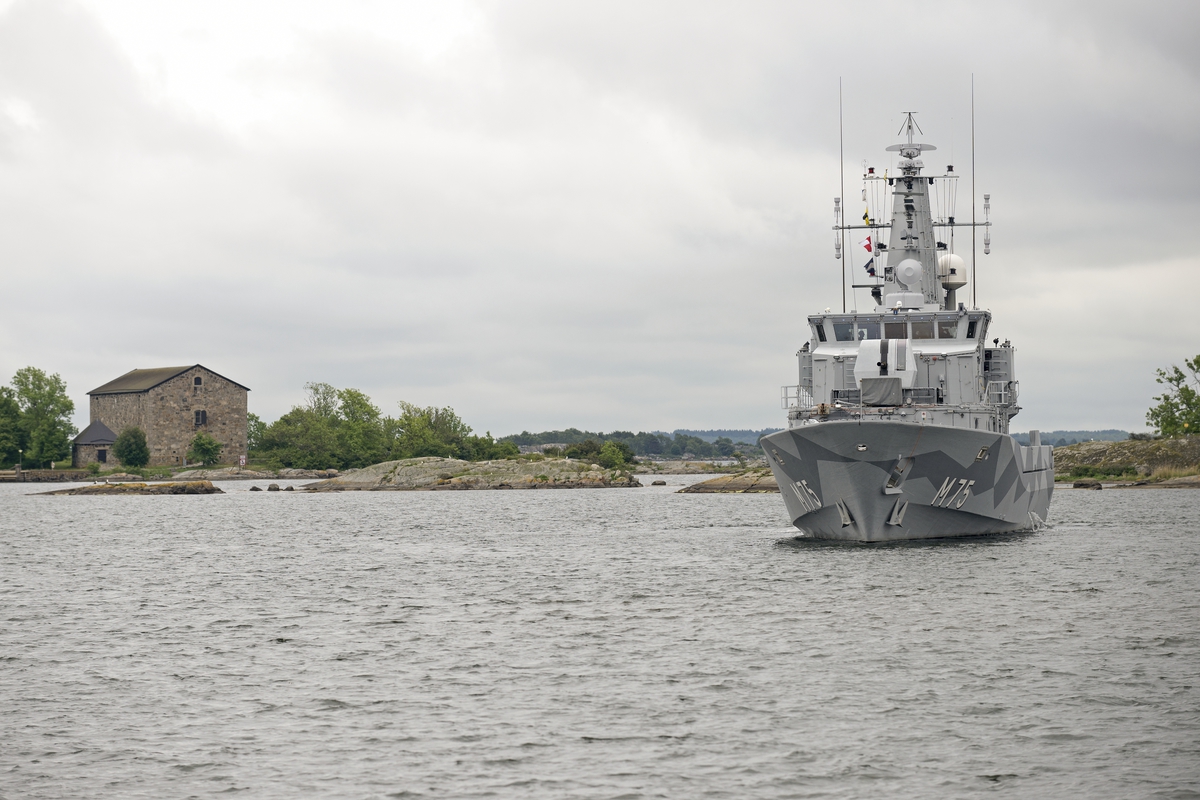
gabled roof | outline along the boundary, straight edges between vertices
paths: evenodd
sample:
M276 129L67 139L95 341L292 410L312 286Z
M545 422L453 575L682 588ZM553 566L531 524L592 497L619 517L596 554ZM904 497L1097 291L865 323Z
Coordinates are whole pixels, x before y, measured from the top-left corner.
M89 395L145 392L195 367L200 367L247 391L249 388L235 382L199 364L185 366L153 368L149 369L135 369L123 375L116 379L88 392Z
M74 444L87 445L110 445L114 443L117 435L103 423L99 421L93 421L81 432L73 440Z

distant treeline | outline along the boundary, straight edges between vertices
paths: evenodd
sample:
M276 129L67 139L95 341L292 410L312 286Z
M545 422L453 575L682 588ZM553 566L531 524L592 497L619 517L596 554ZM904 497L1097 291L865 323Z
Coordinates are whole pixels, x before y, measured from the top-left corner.
M1090 440L1103 441L1123 441L1130 438L1130 432L1114 429L1105 430L1069 430L1041 431L1040 436L1042 444L1059 447ZM1029 434L1026 432L1011 434L1022 445L1029 446Z
M450 408L420 407L401 401L399 416L384 415L368 396L355 389L338 389L326 383L309 383L304 386L309 398L304 405L295 407L273 423L265 424L254 414L249 415L249 445L252 456L277 466L316 469L361 467L385 461L424 456L434 456L476 461L517 456L518 448L512 443L495 441L490 434L479 436Z
M731 437L719 436L710 441L679 431L675 433L615 431L609 433L584 431L576 428L570 428L565 430L547 431L536 433L525 432L502 437L498 441L522 446L559 444L568 445L580 445L586 442L593 442L599 445L609 442L616 442L624 445L638 456L714 458L731 457L737 452L753 452L757 447L751 442L735 442Z
M731 438L735 443L742 442L755 445L762 436L778 431L781 428L769 428L760 430L744 429L722 429L700 430L677 429L672 433L677 436L681 434L692 436L710 442L714 442L719 438Z

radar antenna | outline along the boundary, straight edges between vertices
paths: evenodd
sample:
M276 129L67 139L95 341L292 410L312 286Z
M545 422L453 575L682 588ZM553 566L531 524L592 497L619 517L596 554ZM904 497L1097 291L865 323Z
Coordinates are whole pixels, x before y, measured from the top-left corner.
M923 131L919 127L914 118L914 114L919 112L910 112L905 112L906 119L897 135L907 132L908 140L908 144L913 144L913 135L914 129L919 133L923 135Z
M914 142L914 132L924 135L914 118L915 112L905 112L905 119L900 130L897 135L907 133L908 142L904 144L898 144L887 147L886 152L899 152L903 158L912 159L918 158L921 152L937 150L936 146Z

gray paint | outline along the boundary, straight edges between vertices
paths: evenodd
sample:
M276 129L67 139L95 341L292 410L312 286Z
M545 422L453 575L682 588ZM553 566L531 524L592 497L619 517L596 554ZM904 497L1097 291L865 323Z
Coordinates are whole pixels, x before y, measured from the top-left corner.
M920 153L935 148L914 143L910 126L907 144L894 146L903 156L893 183L893 211L885 274L880 284L880 304L872 312L811 315L812 340L798 352L800 385L783 388L789 428L764 438L762 444L781 489L792 523L812 537L864 541L885 541L1007 532L1040 526L1046 518L1053 489L1053 456L1051 447L1021 447L1008 433L1011 419L1020 412L1015 350L1008 341L986 345L991 313L975 308L944 308L955 283L942 284L936 273L939 248L936 230L950 229L952 210L940 221L932 217Z
M842 421L773 433L761 441L777 480L792 523L805 534L817 538L875 542L1008 532L1039 527L1047 516L1053 488L1052 447L1021 447L1008 435L902 422ZM905 469L893 486L888 486L894 469L904 461ZM887 524L897 507L904 511L900 524ZM839 514L839 503L849 512L850 524Z

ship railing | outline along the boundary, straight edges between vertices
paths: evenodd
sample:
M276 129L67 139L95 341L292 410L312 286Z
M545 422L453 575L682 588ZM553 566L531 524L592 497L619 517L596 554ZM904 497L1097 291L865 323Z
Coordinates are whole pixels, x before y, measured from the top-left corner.
M903 396L906 405L944 405L944 391L939 387L916 387L911 389L903 389ZM851 390L831 390L831 403L846 406L856 406L861 405L861 390L855 389Z
M813 409L816 405L811 389L805 386L791 385L791 386L781 386L781 407L784 409Z
M1019 385L1017 381L989 381L987 385L987 390L986 394L987 402L991 404L1005 406L1015 404L1017 400Z
M915 405L940 405L944 404L944 395L943 390L939 387L916 387L904 390L905 400L910 402Z

